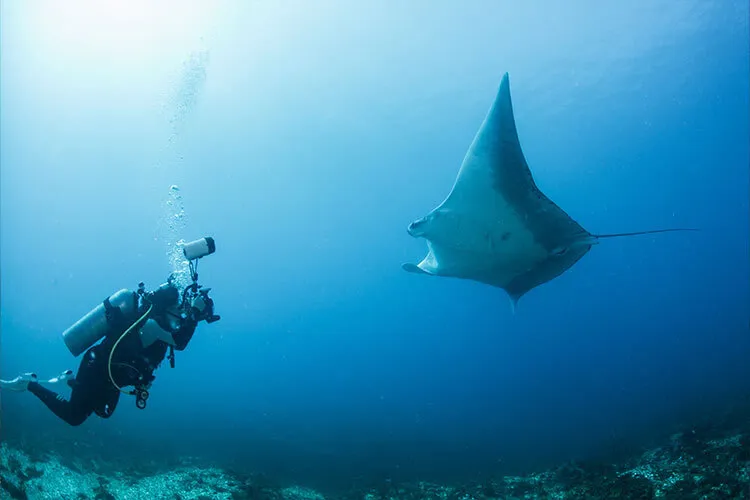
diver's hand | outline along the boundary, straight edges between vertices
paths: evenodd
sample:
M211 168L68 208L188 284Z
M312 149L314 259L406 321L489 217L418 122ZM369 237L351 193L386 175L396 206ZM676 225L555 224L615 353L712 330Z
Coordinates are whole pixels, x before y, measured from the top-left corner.
M199 294L195 296L191 302L190 311L191 316L196 322L204 320L208 323L211 323L220 319L220 316L214 315L214 302L208 295L210 288L201 290Z
M191 300L190 309L190 315L193 320L197 322L202 320L208 308L208 303L206 299L202 295L198 295Z

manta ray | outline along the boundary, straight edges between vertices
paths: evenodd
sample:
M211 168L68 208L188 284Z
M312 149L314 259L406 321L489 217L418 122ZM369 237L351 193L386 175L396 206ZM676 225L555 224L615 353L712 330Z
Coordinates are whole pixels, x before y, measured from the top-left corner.
M413 237L426 239L428 253L418 265L408 263L401 265L404 270L415 273L471 280L503 289L508 294L514 312L520 298L531 290L559 276L581 259L600 239L676 231L695 231L691 228L674 228L612 234L591 234L540 191L533 178L519 142L511 100L508 72L503 77L495 99L466 154L452 189L445 200L428 214L410 223L406 231Z

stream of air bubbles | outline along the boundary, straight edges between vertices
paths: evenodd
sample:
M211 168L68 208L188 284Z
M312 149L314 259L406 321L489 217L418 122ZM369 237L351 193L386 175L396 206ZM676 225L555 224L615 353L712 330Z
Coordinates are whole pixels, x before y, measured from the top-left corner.
M166 148L166 161L162 162L168 166L167 176L174 182L182 166L183 156L177 149L179 141L190 116L196 105L205 84L209 54L208 49L202 48L191 53L183 63L178 81L167 99L165 107L170 128ZM172 183L162 202L162 213L158 230L157 239L165 244L166 256L177 285L183 287L190 283L190 278L188 262L183 255L182 248L185 242L185 231L188 221L182 194L178 185ZM157 169L161 166L157 163Z

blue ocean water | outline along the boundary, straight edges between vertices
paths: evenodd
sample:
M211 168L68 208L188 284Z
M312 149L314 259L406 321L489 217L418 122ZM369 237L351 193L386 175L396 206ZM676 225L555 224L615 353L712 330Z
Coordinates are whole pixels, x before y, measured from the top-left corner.
M70 450L85 449L110 457L201 456L324 488L378 480L470 480L534 470L574 458L608 456L643 446L684 422L716 412L750 393L749 98L748 2L736 0L601 2L405 2L369 1L159 3L3 2L0 33L0 294L1 320L0 379L33 369L46 378L79 365L62 343L61 332L119 288L156 287L174 270L184 270L177 243L211 235L218 250L200 263L200 282L210 287L221 321L201 325L186 351L177 353L176 368L160 367L145 411L124 397L110 420L92 417L80 427L67 427L30 394L2 393L2 438ZM523 296L514 315L504 291L476 283L408 274L399 266L422 259L427 246L406 234L406 226L442 202L506 71L509 75L517 128L538 188L592 233L607 233L689 226L701 231L605 240L565 274Z

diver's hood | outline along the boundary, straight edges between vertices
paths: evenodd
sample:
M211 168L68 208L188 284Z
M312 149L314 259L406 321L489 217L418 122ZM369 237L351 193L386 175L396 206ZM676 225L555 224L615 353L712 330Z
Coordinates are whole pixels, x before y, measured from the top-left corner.
M179 302L179 292L175 285L170 282L161 285L150 295L150 301L157 313L161 313L177 307Z

